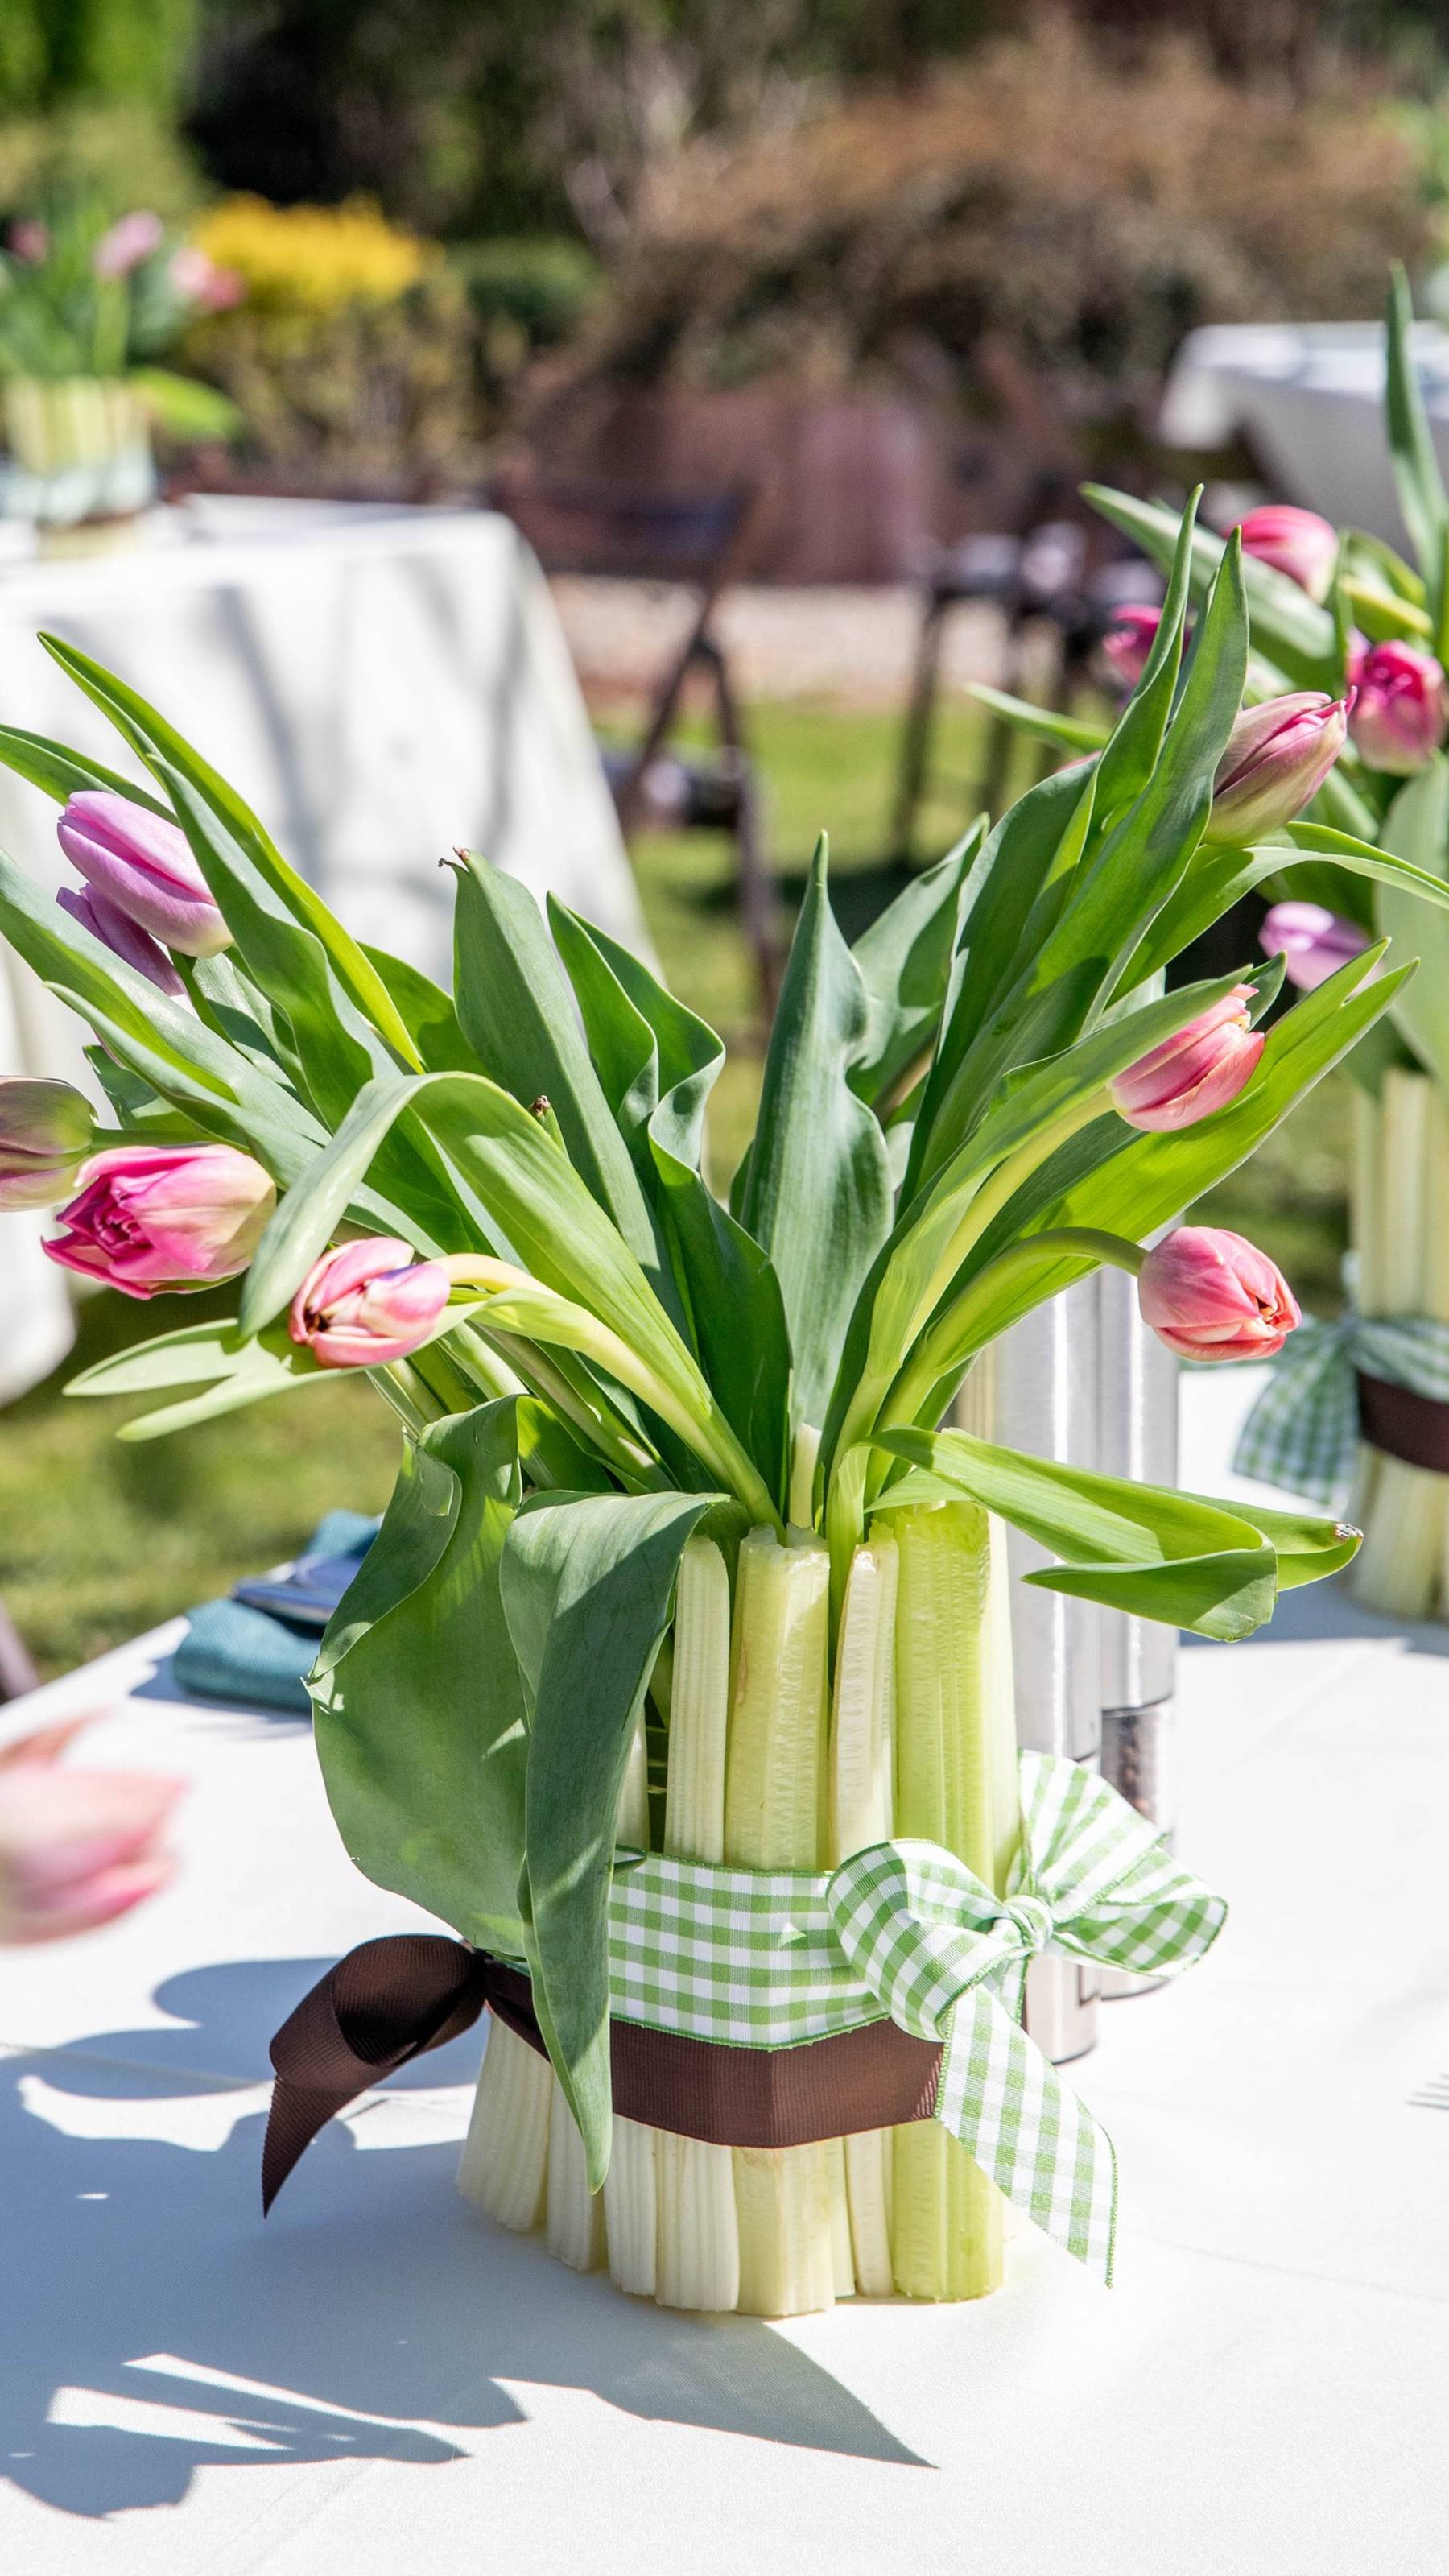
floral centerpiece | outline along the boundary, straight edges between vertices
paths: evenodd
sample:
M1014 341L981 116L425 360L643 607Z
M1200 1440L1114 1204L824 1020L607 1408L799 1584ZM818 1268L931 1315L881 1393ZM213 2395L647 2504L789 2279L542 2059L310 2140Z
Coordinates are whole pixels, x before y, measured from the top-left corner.
M232 404L215 390L154 363L198 312L223 308L241 293L241 282L194 245L172 241L156 214L138 209L110 222L93 196L73 191L12 226L0 260L0 399L10 460L3 487L6 511L54 527L133 518L155 495L150 433L153 421L179 437L227 437L239 419Z
M1404 881L1365 867L1362 847L1337 846L1337 832L1408 862L1442 885L1449 873L1449 506L1411 354L1412 311L1404 278L1396 277L1387 310L1387 437L1413 566L1380 540L1290 506L1263 506L1241 522L1251 629L1251 679L1265 744L1297 736L1349 745L1318 783L1310 812L1324 824L1310 865L1279 884L1288 849L1227 858L1217 880L1223 901L1260 885L1276 896L1262 935L1298 990L1311 991L1383 934L1411 933ZM1239 1467L1295 1493L1346 1503L1366 1534L1350 1580L1362 1601L1400 1617L1449 1614L1449 1028L1442 998L1449 948L1437 914L1420 913L1411 930L1428 963L1348 1062L1355 1081L1348 1314L1300 1333L1245 1429ZM1180 534L1177 514L1100 492L1103 511L1167 565ZM1109 659L1129 681L1151 641L1156 611L1129 609L1106 640ZM1193 587L1204 596L1222 553L1218 540L1196 535Z
M706 1183L701 1138L721 1044L632 954L556 903L549 935L529 895L475 854L455 854L455 990L350 937L237 796L137 693L66 643L48 644L145 769L142 789L59 744L0 728L0 757L61 803L60 839L81 880L57 905L0 861L0 926L24 959L90 1022L109 1126L61 1086L0 1099L0 1195L61 1205L54 1257L137 1298L236 1276L237 1320L180 1327L87 1372L75 1391L160 1396L123 1436L146 1439L361 1368L402 1424L403 1470L378 1536L326 1634L312 1678L318 1749L337 1826L359 1867L457 1932L363 1944L277 2034L268 2195L332 2108L489 2006L490 2035L460 2182L494 2216L670 2305L788 2314L854 2291L959 2299L996 2285L1007 2200L1101 2270L1109 2266L1115 2189L1110 2144L1019 2026L1023 1964L1048 1943L1131 1971L1180 1969L1212 1939L1223 1909L1093 1773L1015 1748L1001 1522L1032 1533L1056 1560L1032 1580L1226 1641L1260 1627L1279 1592L1345 1563L1356 1535L1332 1519L1230 1505L1060 1466L939 1425L977 1357L1019 1316L1104 1261L1138 1275L1144 1316L1174 1347L1218 1362L1279 1349L1298 1311L1274 1265L1235 1236L1189 1226L1142 1246L1240 1160L1391 1006L1412 969L1355 953L1265 1032L1281 961L1163 995L1158 972L1253 869L1320 851L1324 833L1293 824L1307 774L1242 707L1249 635L1238 544L1228 546L1185 662L1191 521L1141 680L1101 755L1047 780L911 885L851 949L837 930L817 854L768 1048L755 1135L725 1206ZM1404 859L1344 841L1378 878L1446 899Z

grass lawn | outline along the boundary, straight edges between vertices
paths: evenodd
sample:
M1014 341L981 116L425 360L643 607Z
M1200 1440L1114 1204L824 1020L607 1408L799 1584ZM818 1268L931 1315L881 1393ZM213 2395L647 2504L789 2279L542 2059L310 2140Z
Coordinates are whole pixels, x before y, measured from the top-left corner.
M382 1508L396 1467L397 1435L390 1415L365 1385L337 1383L150 1444L121 1444L112 1436L130 1405L62 1399L62 1380L88 1360L182 1320L176 1300L144 1306L107 1295L86 1301L76 1356L57 1377L0 1416L0 1593L45 1674L61 1671L295 1551L328 1507ZM882 864L897 732L893 715L789 705L760 706L753 718L754 743L769 785L772 854L788 898L797 899L818 828L830 828L837 911L853 936L895 882ZM642 844L636 859L648 920L669 982L729 1039L734 1058L717 1092L711 1147L717 1186L727 1181L751 1126L760 1059L749 959L735 925L729 845L703 834ZM1198 1214L1251 1235L1280 1261L1307 1304L1335 1304L1342 1239L1347 1087L1342 1075L1326 1081L1245 1170L1223 1185ZM919 827L918 856L938 856L969 819L976 720L960 705L945 710L937 743L938 787ZM207 1301L187 1300L185 1321L232 1311L226 1291Z

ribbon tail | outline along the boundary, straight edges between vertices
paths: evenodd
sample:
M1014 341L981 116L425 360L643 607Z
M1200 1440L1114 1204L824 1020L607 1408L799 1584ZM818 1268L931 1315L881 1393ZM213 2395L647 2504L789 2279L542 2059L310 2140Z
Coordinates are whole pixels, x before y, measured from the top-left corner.
M475 2023L488 1999L491 1959L463 1943L435 1935L398 1935L363 1943L338 1963L310 1990L272 2039L270 2053L276 2076L262 2156L262 2196L264 2216L308 2145L330 2118L412 2059L448 2041Z
M1013 2203L1109 2285L1112 2278L1116 2213L1116 2156L1110 2138L985 1983L979 1983L962 1994L954 2007L933 2112Z

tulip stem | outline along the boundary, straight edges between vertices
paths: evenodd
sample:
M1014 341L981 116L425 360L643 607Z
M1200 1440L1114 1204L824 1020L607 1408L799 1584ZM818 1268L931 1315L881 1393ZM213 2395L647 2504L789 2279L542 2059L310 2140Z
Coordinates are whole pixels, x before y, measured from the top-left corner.
M884 1399L875 1426L914 1421L940 1381L962 1366L1000 1326L990 1321L997 1294L1018 1276L1066 1258L1113 1266L1139 1276L1146 1256L1143 1246L1100 1229L1064 1227L1040 1231L1008 1249L985 1267L924 1332Z

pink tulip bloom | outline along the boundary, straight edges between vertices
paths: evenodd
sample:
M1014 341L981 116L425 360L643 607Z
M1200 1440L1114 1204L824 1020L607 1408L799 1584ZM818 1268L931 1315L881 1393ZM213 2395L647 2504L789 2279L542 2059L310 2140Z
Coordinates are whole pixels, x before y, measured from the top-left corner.
M1440 747L1449 728L1449 684L1437 659L1398 640L1377 644L1362 654L1356 669L1357 695L1350 726L1355 747L1371 768L1393 775L1408 775L1423 767Z
M66 1937L109 1922L169 1884L175 1864L162 1844L162 1831L183 1785L179 1780L149 1775L62 1768L54 1757L76 1729L68 1726L23 1739L0 1755L0 1943L29 1944Z
M1113 1107L1132 1127L1147 1131L1165 1131L1190 1126L1237 1097L1255 1069L1266 1043L1262 1033L1251 1029L1248 1006L1254 997L1251 985L1240 985L1117 1077L1109 1086Z
M7 239L7 246L12 256L28 265L41 265L48 257L50 246L50 230L42 220L32 218L18 220L10 229Z
M52 1079L0 1079L0 1211L52 1206L73 1187L77 1172L89 1150L95 1124L89 1102L70 1084Z
M449 1299L450 1279L440 1262L415 1262L410 1246L397 1239L376 1238L347 1243L322 1255L293 1299L288 1328L293 1341L309 1348L321 1367L377 1367L406 1356L430 1338Z
M1111 620L1101 640L1101 653L1119 682L1129 691L1136 688L1142 677L1161 623L1162 609L1153 604L1125 604L1114 610Z
M57 1213L67 1232L47 1240L44 1249L58 1263L140 1299L165 1291L204 1287L234 1276L246 1268L277 1201L274 1185L262 1166L245 1153L223 1144L156 1147L129 1145L103 1150L82 1167L80 1194Z
M173 821L111 790L86 790L72 794L56 826L63 851L94 891L166 947L195 956L212 955L229 944L230 933L182 831Z
M60 907L114 954L170 996L183 996L186 988L166 951L142 928L90 886L60 889L56 899Z
M1244 553L1290 578L1317 603L1328 598L1338 554L1338 534L1333 525L1316 513L1290 505L1267 504L1252 511L1239 523Z
M158 215L151 211L137 210L120 217L100 239L92 256L96 274L111 281L128 275L158 249L164 237L164 227Z
M1274 1262L1249 1242L1230 1230L1189 1226L1179 1228L1146 1253L1139 1278L1139 1305L1144 1320L1166 1345L1180 1356L1201 1362L1270 1358L1302 1320L1298 1304Z
M238 272L221 267L196 245L182 245L169 262L169 278L174 289L209 312L228 310L243 299L245 292L245 281Z
M1287 980L1299 991L1313 991L1350 958L1359 954L1370 944L1367 931L1316 903L1287 900L1272 907L1264 919L1259 942L1267 956L1283 955Z
M1215 779L1212 807L1204 831L1205 840L1243 844L1275 830L1295 816L1312 799L1344 747L1352 697L1336 702L1321 692L1311 691L1282 696L1243 710L1235 722Z

